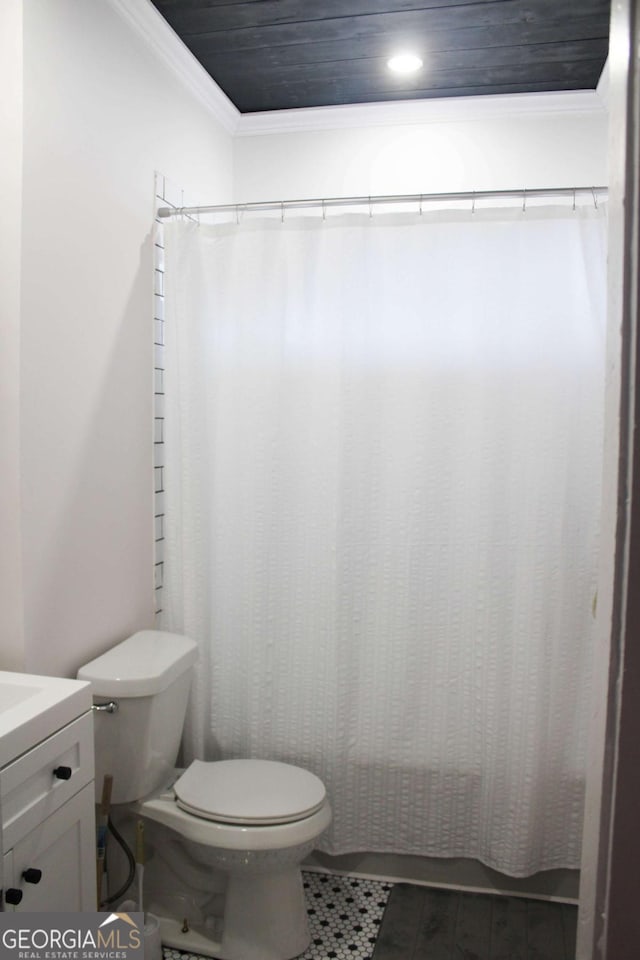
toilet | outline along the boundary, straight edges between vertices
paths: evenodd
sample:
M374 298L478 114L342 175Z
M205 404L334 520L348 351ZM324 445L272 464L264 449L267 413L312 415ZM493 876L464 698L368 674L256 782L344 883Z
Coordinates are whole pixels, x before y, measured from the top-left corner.
M113 775L112 804L127 804L134 814L155 822L177 835L185 843L199 844L212 868L227 876L222 916L214 929L193 924L184 916L160 917L162 943L189 953L199 953L225 960L288 960L305 952L310 942L300 865L331 821L331 809L323 782L311 772L290 764L261 759L235 759L207 762L196 760L185 770L175 769L197 650L196 642L177 634L150 630L137 633L79 669L77 677L92 684L95 726L96 790L101 791L104 774Z

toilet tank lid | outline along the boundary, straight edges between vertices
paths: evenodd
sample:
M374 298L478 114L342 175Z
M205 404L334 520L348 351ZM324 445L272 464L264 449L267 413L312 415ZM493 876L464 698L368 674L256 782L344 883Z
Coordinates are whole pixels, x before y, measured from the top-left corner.
M165 689L174 680L192 666L197 658L197 644L191 639L184 636L163 631L145 630L133 635L80 668L77 675L79 679L91 681L93 694L99 696L139 697L152 695Z

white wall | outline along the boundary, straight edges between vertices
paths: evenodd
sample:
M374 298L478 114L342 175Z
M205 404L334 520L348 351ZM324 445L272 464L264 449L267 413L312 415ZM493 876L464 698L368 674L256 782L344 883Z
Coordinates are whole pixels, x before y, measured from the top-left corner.
M298 112L299 129L287 129L286 117L243 117L235 144L235 201L503 189L606 185L606 110L595 93L572 94L477 98L473 101L432 101L417 105L401 104Z
M6 669L21 670L23 663L19 464L19 347L21 208L22 174L22 0L3 0L0 10L0 145L0 276L0 529L2 533L0 541L0 658Z
M295 131L277 117L246 117L222 123L201 94L209 81L188 85L168 65L157 42L166 24L143 37L139 23L158 14L147 0L4 0L0 7L3 165L0 252L8 268L3 279L3 344L0 373L3 430L1 521L6 559L0 571L4 626L0 649L0 667L72 675L79 664L130 632L153 624L152 391L152 256L153 180L156 169L188 190L188 201L219 202L253 199L605 183L605 114L586 102L569 111L558 98L551 108L521 109L517 97L506 112L485 97L478 114L464 104L421 105L393 105L382 118L377 107L295 113ZM189 55L167 39L176 63Z
M231 196L232 152L230 135L130 24L122 7L141 8L138 1L123 5L109 0L31 0L24 7L24 168L21 348L21 440L24 624L24 665L30 671L72 676L80 664L130 632L153 625L152 314L154 171L158 170L192 194L223 202Z

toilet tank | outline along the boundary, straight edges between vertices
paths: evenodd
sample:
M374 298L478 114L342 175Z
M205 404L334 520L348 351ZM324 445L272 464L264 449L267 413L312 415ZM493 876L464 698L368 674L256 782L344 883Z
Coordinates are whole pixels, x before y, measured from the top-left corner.
M114 700L119 704L117 712L94 712L96 780L96 796L101 796L104 774L113 775L112 803L122 803L141 799L165 782L175 765L180 743L192 676L192 668L197 658L197 644L187 637L162 631L146 630L135 634L80 668L77 678L91 682L94 705Z

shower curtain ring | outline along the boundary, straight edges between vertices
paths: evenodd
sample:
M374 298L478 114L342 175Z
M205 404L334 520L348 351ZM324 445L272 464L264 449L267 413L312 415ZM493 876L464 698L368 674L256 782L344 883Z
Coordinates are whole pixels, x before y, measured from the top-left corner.
M322 203L322 220L326 222L326 202L323 198Z
M527 193L526 188L523 191L523 197L522 212L525 213L526 211L526 195Z
M475 192L474 190L472 194L472 198L471 211L472 215L475 214L475 207L476 199Z
M369 205L369 217L371 218L373 217L372 202L371 197L370 195L368 199Z
M576 191L574 188L573 193L573 201L572 208L575 213L576 207Z
M284 223L285 215L285 209L284 202L281 202L281 223Z
M419 215L422 216L423 214L423 196L424 195L420 194L419 201Z
M594 187L591 188L594 204L594 209L597 210L598 208L597 196L596 191Z

